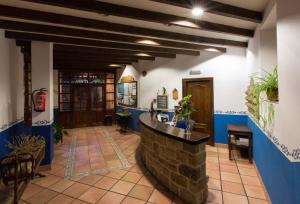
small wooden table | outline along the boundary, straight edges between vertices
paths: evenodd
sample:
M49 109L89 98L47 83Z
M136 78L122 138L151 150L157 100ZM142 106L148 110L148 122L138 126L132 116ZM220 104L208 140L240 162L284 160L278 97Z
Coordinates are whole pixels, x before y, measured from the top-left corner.
M227 128L228 134L228 141L229 153L229 157L230 161L232 159L231 156L232 147L234 146L242 148L247 148L248 150L249 158L249 162L252 163L253 151L253 139L252 135L253 135L251 130L248 126L244 125L238 125L228 124ZM242 138L248 139L248 144L243 144L236 141Z

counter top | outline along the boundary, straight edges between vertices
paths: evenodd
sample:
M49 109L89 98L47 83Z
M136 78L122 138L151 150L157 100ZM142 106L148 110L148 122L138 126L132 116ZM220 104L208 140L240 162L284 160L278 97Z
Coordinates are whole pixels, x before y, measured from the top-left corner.
M208 141L210 137L209 134L192 131L191 135L186 135L184 129L179 128L160 122L156 119L152 117L150 113L144 113L140 115L139 119L140 123L157 132L164 136L180 141L184 143L193 144L197 144L202 143Z

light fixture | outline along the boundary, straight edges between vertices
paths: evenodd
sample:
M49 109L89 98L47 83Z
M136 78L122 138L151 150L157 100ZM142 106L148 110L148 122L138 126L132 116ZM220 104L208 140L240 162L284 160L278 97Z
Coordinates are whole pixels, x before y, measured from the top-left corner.
M192 12L193 16L201 16L204 12L204 10L200 7L196 7L192 9Z
M221 51L215 48L207 48L203 50L206 50L204 51L215 52L219 52Z
M135 55L140 56L148 57L151 56L151 55L144 53L139 53Z
M111 64L108 66L113 67L120 67L122 65L116 64Z
M176 22L172 22L172 24L178 25L186 27L199 28L199 26L192 22L188 21L174 21Z
M146 40L148 39L144 40L140 40L136 41L137 43L149 45L160 45L160 44L152 40Z

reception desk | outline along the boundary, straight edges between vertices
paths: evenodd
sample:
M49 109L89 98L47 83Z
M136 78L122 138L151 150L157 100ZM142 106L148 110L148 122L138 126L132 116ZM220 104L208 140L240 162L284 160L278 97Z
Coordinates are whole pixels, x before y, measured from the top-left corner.
M187 136L184 129L177 128L160 122L149 113L142 113L139 118L141 131L141 147L142 159L146 167L156 178L160 182L179 197L187 203L198 204L205 203L207 196L207 182L205 162L206 158L205 145L209 138L208 134L193 132Z

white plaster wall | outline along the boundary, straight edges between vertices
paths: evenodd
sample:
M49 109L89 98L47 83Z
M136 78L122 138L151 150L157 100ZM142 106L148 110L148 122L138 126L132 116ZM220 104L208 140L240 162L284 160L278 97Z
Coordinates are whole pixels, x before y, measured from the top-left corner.
M279 116L278 125L278 139L286 145L291 150L300 147L300 128L299 124L300 118L300 91L299 93L300 70L299 66L300 62L299 57L300 43L299 39L300 27L300 2L293 0L277 0L277 35L278 57L279 85L279 97L278 118Z
M23 71L23 56L21 52L19 47L17 47L14 40L9 40L4 37L4 30L0 30L0 91L1 95L0 100L0 128L15 121L19 121L23 119L24 113L24 101Z
M158 91L165 87L169 96L169 108L172 109L182 97L182 79L189 78L214 77L214 106L215 110L227 111L231 110L236 111L245 111L246 109L244 103L244 94L248 80L248 73L249 71L245 65L246 50L242 48L229 47L226 53L222 54L211 52L201 52L201 56L195 56L177 55L176 59L156 58L155 61L140 61L138 65L140 73L144 70L147 71L146 77L140 76L139 85L140 93L139 100L141 108L149 108L151 101L155 98ZM172 98L172 91L175 87L179 93L179 98L176 102ZM199 70L203 73L200 75L189 75L190 70Z
M33 125L45 125L53 121L53 44L51 43L32 41L31 46L32 71L32 90L36 90L41 88L45 88L48 90L46 102L46 108L45 112L37 112L33 111L32 116Z

